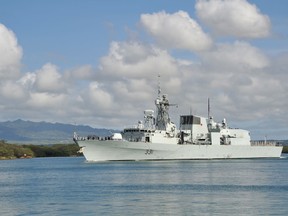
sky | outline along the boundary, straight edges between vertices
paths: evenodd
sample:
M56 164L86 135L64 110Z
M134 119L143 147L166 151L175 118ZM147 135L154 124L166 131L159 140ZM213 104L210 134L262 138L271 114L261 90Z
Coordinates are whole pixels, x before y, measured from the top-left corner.
M88 125L99 128L121 129L134 125L143 118L143 110L156 108L154 102L157 96L157 86L160 82L162 93L167 94L170 102L177 105L170 108L170 118L179 125L179 115L188 114L207 116L207 100L210 99L211 115L220 123L224 117L229 126L250 130L252 139L288 139L288 0L271 1L255 0L157 0L153 1L143 0L46 0L0 0L0 121L12 121L18 119Z

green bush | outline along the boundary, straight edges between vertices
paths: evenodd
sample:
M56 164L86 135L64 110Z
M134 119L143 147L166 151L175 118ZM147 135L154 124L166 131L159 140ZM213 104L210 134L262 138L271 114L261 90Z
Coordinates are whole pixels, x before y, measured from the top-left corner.
M61 157L74 156L78 156L83 155L78 153L79 147L75 144L66 144L44 145L25 145L9 144L2 140L0 142L0 158L2 159L19 158L42 157Z
M282 154L283 153L288 153L288 146L283 146Z
M53 145L25 145L25 147L27 147L31 149L34 153L35 157L60 157L75 156L79 156L80 154L78 153L79 149L79 147L75 144L55 144Z
M0 157L5 159L6 158L16 158L29 157L33 157L34 155L33 151L31 149L24 147L20 145L12 144L7 144L4 140L0 141Z

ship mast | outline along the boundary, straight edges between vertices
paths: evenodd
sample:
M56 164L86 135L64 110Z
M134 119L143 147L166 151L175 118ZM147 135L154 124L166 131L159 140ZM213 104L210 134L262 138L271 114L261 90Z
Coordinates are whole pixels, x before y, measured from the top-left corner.
M158 74L158 98L160 99L161 90L160 81L160 74Z
M208 98L208 119L210 119L210 98Z
M160 77L160 74L158 74L158 96L156 100L155 99L155 104L157 109L156 124L156 129L161 130L166 130L167 125L170 121L169 114L169 107L170 105L168 100L167 95L163 94L161 97Z

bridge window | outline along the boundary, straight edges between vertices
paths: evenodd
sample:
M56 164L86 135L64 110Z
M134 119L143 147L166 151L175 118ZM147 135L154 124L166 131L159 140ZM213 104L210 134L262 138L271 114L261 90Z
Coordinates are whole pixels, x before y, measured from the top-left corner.
M184 125L190 125L194 124L193 125L197 124L201 124L201 120L200 117L197 117L189 115L190 116L181 116L181 124Z

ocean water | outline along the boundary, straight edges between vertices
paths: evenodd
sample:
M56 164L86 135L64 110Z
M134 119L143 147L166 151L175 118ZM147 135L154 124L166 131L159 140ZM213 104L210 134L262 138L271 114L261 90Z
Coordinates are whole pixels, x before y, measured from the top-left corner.
M86 163L84 157L70 158L41 158L0 161L0 216L19 215L132 215L241 215L288 215L288 158L284 154L281 159L229 160L176 161L123 162Z

